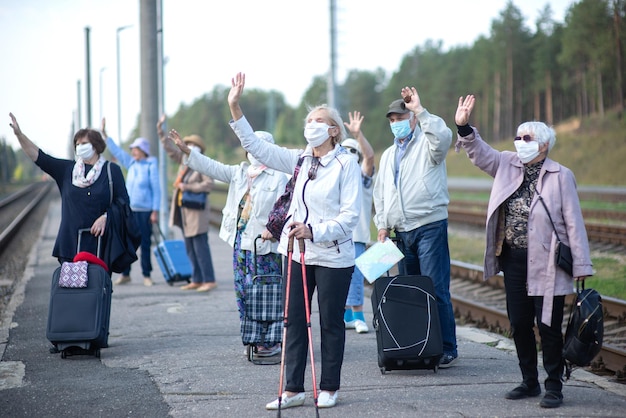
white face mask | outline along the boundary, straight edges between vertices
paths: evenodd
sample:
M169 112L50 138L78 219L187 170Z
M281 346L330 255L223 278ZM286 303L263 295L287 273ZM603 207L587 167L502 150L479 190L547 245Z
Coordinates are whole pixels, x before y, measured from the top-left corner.
M305 138L309 144L313 147L317 147L323 144L330 136L328 131L332 127L325 123L313 121L306 124L304 130L304 134Z
M525 164L531 161L536 158L540 154L539 149L539 144L537 141L533 141L527 142L523 140L517 140L513 142L517 150L517 154L521 161Z
M260 161L259 161L255 158L249 153L247 153L247 158L251 165L257 167L262 165Z
M188 144L188 148L191 150L195 150L199 153L202 153L201 148L196 145L190 144Z
M76 156L84 160L89 160L95 153L95 151L92 144L90 143L85 143L83 144L77 144L75 152L76 152Z

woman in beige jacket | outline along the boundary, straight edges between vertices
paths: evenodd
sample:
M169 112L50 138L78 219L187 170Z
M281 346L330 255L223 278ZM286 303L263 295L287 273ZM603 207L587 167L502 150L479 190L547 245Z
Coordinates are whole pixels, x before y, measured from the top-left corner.
M196 193L208 193L212 190L213 180L209 177L193 170L187 166L182 164L183 153L165 135L162 128L164 117L162 117L157 124L157 130L161 141L170 158L180 164L178 175L174 183L174 190L170 210L169 226L178 226L183 232L184 240L187 253L192 265L192 282L180 288L184 290L195 290L199 292L207 292L217 287L208 239L210 208L208 196L204 209L196 209L182 206L181 200L184 190ZM195 147L202 153L205 148L202 138L197 135L191 135L184 138L184 142L191 147Z

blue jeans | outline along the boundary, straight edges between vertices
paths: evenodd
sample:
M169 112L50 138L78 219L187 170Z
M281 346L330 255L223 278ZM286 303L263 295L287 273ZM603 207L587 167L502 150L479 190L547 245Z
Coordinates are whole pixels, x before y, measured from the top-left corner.
M202 233L191 237L185 237L184 239L186 251L192 265L192 283L210 283L215 282L215 277L211 253L208 241L208 233Z
M400 273L410 275L422 275L430 277L433 282L437 299L442 334L444 354L448 354L456 357L458 355L456 337L455 321L449 288L450 288L450 257L448 243L448 220L444 219L417 228L407 232L396 232L396 236L400 241L399 246L405 257L400 264Z
M362 306L364 302L364 277L361 271L355 266L350 285L346 302L346 306ZM355 242L355 259L361 255L365 251L366 247L365 243Z
M149 211L139 211L132 213L135 221L140 231L141 237L141 242L140 246L141 250L141 255L140 259L142 272L143 277L149 277L152 270L151 259L151 245L152 225L150 220L151 212ZM131 267L129 266L122 274L127 276L130 275Z

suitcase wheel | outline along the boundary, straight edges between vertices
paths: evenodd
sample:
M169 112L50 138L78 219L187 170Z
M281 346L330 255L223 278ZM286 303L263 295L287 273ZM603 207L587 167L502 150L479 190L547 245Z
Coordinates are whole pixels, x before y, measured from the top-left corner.
M66 359L67 358L67 354L66 350L62 350L61 353L61 357L62 359Z
M381 366L383 367L380 367L381 374L384 375L386 373L386 369L385 366Z
M253 345L247 345L247 357L248 361L252 361L253 359L254 349Z

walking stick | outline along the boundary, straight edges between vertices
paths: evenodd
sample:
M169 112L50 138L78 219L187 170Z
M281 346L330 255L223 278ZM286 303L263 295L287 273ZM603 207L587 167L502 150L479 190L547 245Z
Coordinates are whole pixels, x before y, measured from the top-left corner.
M299 242L300 258L302 273L303 290L305 306L306 323L308 335L309 347L309 353L311 365L312 381L313 387L314 403L316 410L316 417L319 418L318 398L316 380L316 374L314 360L314 353L312 335L310 306L308 296L308 287L306 274L305 257L305 248L304 239L301 238L297 241Z
M292 260L294 238L293 236L288 239L287 258L287 273L285 294L284 301L285 299L284 306L282 344L280 368L279 386L278 395L278 410L277 414L278 418L281 418L281 409L283 385L284 371L285 358L286 344L288 321L289 297L291 276Z

